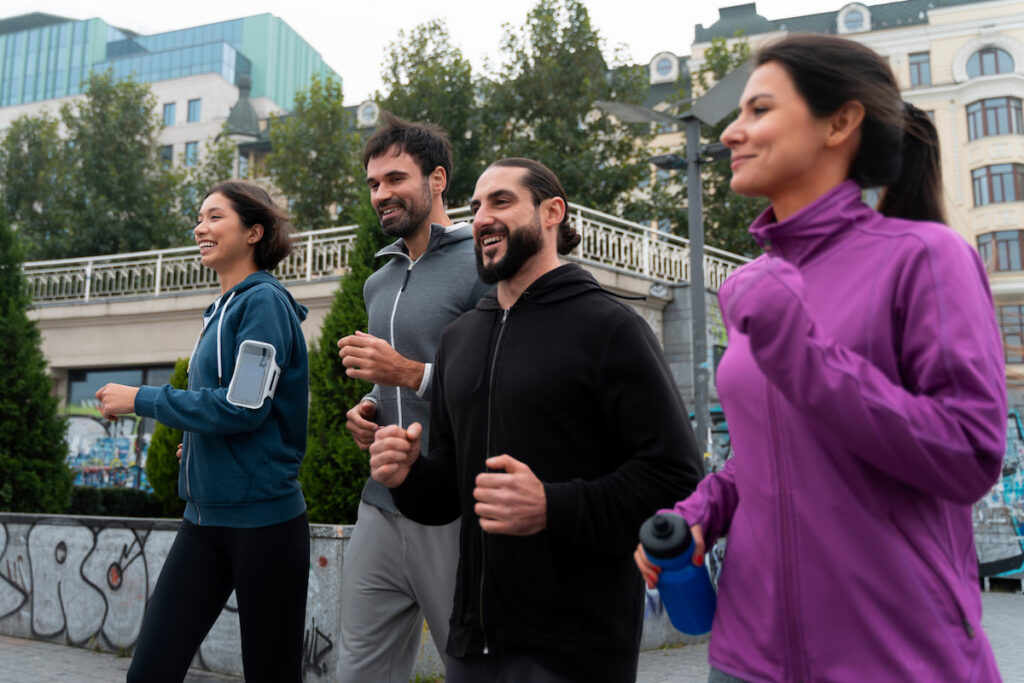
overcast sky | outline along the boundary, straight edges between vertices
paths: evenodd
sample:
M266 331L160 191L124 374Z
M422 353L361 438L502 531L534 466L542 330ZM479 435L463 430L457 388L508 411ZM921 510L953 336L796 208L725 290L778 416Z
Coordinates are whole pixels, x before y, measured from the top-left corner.
M387 47L402 29L408 31L424 21L440 17L446 21L454 43L462 49L477 71L481 70L485 56L497 61L503 23L521 24L537 0L454 0L416 1L290 0L281 3L259 0L174 0L151 2L136 0L6 0L0 9L0 18L38 11L79 19L98 17L111 24L145 34L151 34L267 12L282 18L321 54L327 63L343 78L346 104L360 103L380 87L380 68ZM694 0L584 0L594 24L610 48L623 43L633 63L646 63L659 51L668 50L680 55L688 54L696 22L708 27L718 19L718 5L742 4L744 0L724 0L719 3ZM847 0L758 0L757 12L770 20L842 8Z

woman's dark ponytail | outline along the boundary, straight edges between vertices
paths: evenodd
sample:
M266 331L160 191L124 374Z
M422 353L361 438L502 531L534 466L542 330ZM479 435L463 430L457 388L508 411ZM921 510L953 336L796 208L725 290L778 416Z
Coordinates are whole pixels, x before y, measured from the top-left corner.
M877 210L888 216L918 220L943 221L941 177L937 134L931 121L923 111L902 101L899 89L890 67L878 54L864 45L840 37L820 35L794 35L764 47L754 56L757 66L776 61L787 71L812 113L818 117L830 116L848 102L859 101L865 109L859 148L848 175L863 188L885 188Z
M901 170L896 180L885 189L879 202L878 211L888 216L945 223L942 201L942 186L938 134L930 118L923 110L906 102L901 159Z

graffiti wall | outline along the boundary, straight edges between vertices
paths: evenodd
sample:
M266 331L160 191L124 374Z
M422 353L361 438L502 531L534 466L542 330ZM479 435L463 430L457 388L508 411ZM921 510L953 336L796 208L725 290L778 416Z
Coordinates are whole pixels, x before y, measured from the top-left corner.
M133 415L122 417L115 421L103 419L95 406L82 403L68 408L68 465L75 473L74 485L80 486L140 488L147 491L152 490L145 475L145 459L152 433L141 433L142 420Z
M41 516L0 513L0 634L123 653L130 652L138 638L145 608L177 530L177 521L110 518ZM351 528L313 524L305 638L304 680L334 680L340 619L340 581L344 551ZM242 675L237 612L233 595L198 652L194 665L224 673ZM416 670L426 676L440 671L440 662L429 636Z
M1001 478L985 498L978 502L974 508L975 539L979 560L980 575L987 577L1024 578L1024 431L1018 411L1010 411L1007 423L1007 442Z

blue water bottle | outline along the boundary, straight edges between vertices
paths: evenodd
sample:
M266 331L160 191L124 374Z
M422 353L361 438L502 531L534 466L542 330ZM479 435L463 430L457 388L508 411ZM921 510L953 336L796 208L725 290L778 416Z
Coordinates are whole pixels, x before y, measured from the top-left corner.
M640 530L640 541L650 562L662 568L657 587L672 624L679 631L693 635L699 635L710 631L716 606L716 596L706 567L692 564L694 545L689 525L680 515L673 513L660 513L651 517L644 522Z

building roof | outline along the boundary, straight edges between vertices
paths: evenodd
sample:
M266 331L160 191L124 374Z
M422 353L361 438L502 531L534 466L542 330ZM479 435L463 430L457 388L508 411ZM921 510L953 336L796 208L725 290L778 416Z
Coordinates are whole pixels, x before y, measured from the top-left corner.
M837 33L837 20L841 8L835 11L770 20L756 13L756 3L719 8L720 19L706 29L701 23L695 26L695 43L704 43L716 38L732 38L739 34L747 36L778 31L786 31L792 33ZM864 3L871 15L871 31L928 23L928 10L932 9L978 3L987 0L899 0L901 1L871 5Z
M15 16L0 20L0 35L9 34L63 23L72 22L78 20L65 17L38 12Z

